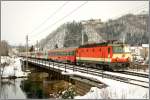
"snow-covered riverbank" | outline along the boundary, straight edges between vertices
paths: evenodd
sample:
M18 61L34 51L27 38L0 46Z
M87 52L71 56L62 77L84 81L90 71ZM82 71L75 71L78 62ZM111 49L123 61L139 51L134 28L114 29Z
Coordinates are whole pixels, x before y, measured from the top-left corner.
M6 63L14 63L12 62L13 60L14 59L8 56L1 56L1 64Z
M4 67L3 76L2 77L14 76L15 75L17 77L27 76L27 73L23 72L22 73L21 67L20 58L14 58L8 57L4 56L6 57L1 57L1 63L5 63L3 62L9 63L9 65L7 65Z
M149 88L145 88L138 86L126 83L125 83L118 81L117 81L110 79L100 77L88 74L79 72L74 72L70 70L67 70L67 72L62 72L62 74L65 74L78 75L86 77L87 76L93 79L99 80L99 81L108 85L108 87L101 89L100 89L96 87L92 87L91 89L86 95L82 96L75 96L75 99L148 99L149 97Z

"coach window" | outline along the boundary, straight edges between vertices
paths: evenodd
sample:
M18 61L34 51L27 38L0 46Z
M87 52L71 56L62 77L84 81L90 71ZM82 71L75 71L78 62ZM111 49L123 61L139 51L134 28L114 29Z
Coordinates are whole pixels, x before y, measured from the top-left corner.
M57 52L55 52L55 56L57 56Z
M71 50L70 55L73 55L73 51L72 52Z
M64 57L66 55L64 51L63 54Z
M67 56L70 55L70 52L67 52Z
M74 51L72 51L72 55L74 55Z
M74 51L71 51L71 55L74 55Z
M71 52L70 50L69 55L72 55L72 51Z

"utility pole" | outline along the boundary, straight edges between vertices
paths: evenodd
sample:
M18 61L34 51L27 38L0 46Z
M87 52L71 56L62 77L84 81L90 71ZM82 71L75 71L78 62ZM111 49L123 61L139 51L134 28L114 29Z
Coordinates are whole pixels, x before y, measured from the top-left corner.
M84 32L82 30L82 45L84 45Z
M39 51L38 39L37 42L37 51Z
M2 68L1 63L1 32L0 34L0 98L1 96L1 76L2 78L1 73L1 66ZM0 4L1 6L1 1ZM0 20L1 22L1 18Z
M1 50L0 52L0 98L1 96L1 90L2 92L1 87L2 89L1 82L2 81L1 78L2 78L1 71L1 66L2 68L1 63ZM0 35L0 51L1 49L1 33ZM0 2L0 4L1 4L1 3Z
M26 37L26 66L28 69L28 34Z

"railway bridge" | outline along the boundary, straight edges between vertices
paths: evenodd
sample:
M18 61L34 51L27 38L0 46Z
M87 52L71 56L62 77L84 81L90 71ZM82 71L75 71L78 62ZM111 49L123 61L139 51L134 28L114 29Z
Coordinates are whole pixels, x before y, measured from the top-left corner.
M72 79L77 80L81 82L87 83L91 85L92 86L98 87L100 88L107 87L107 83L105 83L102 81L104 78L106 79L118 81L129 84L140 86L144 88L149 88L149 75L147 74L131 72L127 72L127 71L121 73L117 72L109 72L101 70L99 70L92 68L86 67L70 64L57 62L45 60L43 59L29 58L27 59L22 57L21 60L21 61L24 66L27 61L29 64L33 64L34 65L38 67L36 68L43 68L47 70L48 71L50 71L58 73L63 76L67 76ZM98 79L101 78L101 80ZM128 77L131 76L133 77ZM146 82L145 80L146 78Z

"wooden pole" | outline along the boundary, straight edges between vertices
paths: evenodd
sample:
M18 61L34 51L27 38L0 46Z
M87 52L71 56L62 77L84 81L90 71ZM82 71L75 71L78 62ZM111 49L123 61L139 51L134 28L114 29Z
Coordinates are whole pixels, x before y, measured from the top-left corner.
M26 66L28 69L28 34L26 37Z

